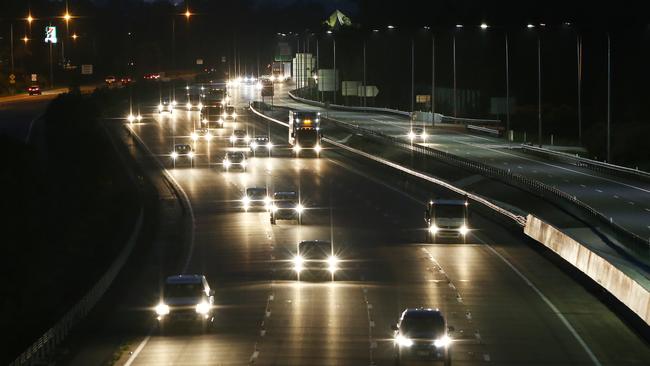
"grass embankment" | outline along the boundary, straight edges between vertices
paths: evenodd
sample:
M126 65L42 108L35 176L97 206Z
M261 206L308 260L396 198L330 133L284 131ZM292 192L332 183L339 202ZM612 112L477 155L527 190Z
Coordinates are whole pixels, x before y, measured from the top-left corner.
M110 99L108 95L100 93L88 97L73 93L59 96L49 106L43 118L44 146L37 148L0 135L0 181L3 187L3 243L0 247L0 265L3 281L0 291L0 327L8 336L0 349L0 363L6 364L56 322L95 282L105 271L122 248L135 222L139 206L137 193L101 125L102 107Z

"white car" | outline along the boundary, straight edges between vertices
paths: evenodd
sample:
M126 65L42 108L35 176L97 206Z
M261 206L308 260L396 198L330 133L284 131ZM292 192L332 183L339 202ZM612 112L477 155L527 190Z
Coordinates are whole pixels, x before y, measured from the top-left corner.
M223 171L229 171L235 169L239 169L245 172L248 164L246 156L243 152L239 151L230 151L226 153L222 162L222 167Z
M199 322L204 325L213 321L214 301L214 291L211 289L205 276L194 274L192 275L176 275L167 277L160 297L160 301L154 308L156 318L161 329L163 329L164 325L173 322Z

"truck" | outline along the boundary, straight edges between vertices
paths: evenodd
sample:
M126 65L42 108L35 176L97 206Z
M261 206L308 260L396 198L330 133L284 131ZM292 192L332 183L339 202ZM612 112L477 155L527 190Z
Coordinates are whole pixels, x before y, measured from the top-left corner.
M291 77L291 62L275 61L272 65L272 74L274 81L278 81L278 82L286 80Z
M427 226L428 242L435 242L438 238L446 239L457 239L465 242L466 238L470 230L468 210L469 205L467 199L432 199L426 204L425 215L425 221Z
M320 129L320 112L292 110L289 113L289 136L288 141L293 153L296 158L301 152L308 151L313 151L318 157L322 149L321 144L322 133Z

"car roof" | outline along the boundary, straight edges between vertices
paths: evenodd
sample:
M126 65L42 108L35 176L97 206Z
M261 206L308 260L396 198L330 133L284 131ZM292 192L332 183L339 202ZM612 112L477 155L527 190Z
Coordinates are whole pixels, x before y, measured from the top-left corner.
M410 308L405 310L404 310L402 314L402 318L411 318L409 319L418 318L431 318L435 317L444 319L444 317L439 309L427 308Z
M165 283L168 284L187 284L202 283L202 282L205 277L204 275L190 274L192 275L178 275L168 276L166 279Z
M437 205L466 205L468 201L463 200L445 199L435 199L430 201L432 204Z
M296 192L294 191L279 191L281 192L276 192L274 193L274 197L279 196L297 196Z
M246 134L246 131L244 130L237 129L239 130L234 130L234 132L232 133L237 134Z
M267 190L266 188L262 187L250 187L246 189L248 193L248 191L252 191L250 192L254 191L262 191L266 192Z
M190 148L191 150L191 145L187 144L175 144L175 148Z
M230 156L244 156L244 153L240 151L229 151L225 153L227 154L225 155Z

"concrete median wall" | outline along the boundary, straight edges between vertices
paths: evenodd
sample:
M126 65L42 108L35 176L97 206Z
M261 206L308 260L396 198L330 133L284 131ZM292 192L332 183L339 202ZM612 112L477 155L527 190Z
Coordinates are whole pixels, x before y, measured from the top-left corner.
M546 246L602 286L641 318L645 323L650 325L650 292L640 283L600 256L551 225L529 214L524 230L525 234Z

